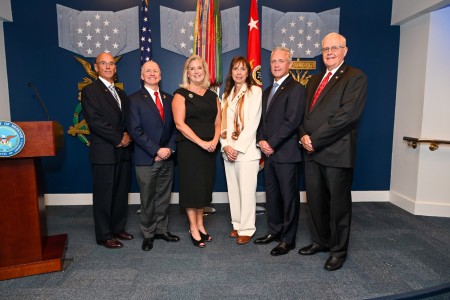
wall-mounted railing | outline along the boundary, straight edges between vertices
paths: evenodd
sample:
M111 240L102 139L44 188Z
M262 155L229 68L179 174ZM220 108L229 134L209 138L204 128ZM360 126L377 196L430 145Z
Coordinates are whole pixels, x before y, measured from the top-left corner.
M443 140L429 139L424 139L409 137L405 136L404 138L403 136L403 140L407 141L408 146L414 148L412 149L416 149L419 142L420 143L429 143L429 149L430 151L434 151L438 149L440 144L445 144L450 145L450 141Z

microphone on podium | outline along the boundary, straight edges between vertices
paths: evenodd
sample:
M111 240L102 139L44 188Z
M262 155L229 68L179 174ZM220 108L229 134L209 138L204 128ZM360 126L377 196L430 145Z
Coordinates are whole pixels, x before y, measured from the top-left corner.
M50 116L49 114L46 106L37 89L33 84L32 82L28 82L27 86L33 90L35 95L39 102L41 107L42 107L45 112L47 117L47 121L50 121Z

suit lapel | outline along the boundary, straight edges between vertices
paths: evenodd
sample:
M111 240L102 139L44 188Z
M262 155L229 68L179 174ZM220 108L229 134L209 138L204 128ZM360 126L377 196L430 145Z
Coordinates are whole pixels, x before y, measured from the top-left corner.
M283 92L286 87L293 78L290 76L288 76L278 88L273 96L270 104L268 108L267 106L267 114L277 100L277 99ZM269 88L272 89L273 85ZM270 91L269 94L270 96ZM268 101L268 96L267 99ZM266 103L267 105L267 100Z
M322 91L319 96L314 106L311 110L310 112L313 112L319 105L325 97L329 91L331 91L333 87L337 82L343 75L345 73L346 67L345 62L335 73L329 80L327 84ZM313 90L315 91L320 84L321 80L317 83L317 87ZM309 102L309 106L312 99L312 97Z
M112 107L119 112L121 112L119 105L109 89L108 88L99 78L97 81L101 90L102 90L105 96L105 97ZM119 98L120 96L118 92Z

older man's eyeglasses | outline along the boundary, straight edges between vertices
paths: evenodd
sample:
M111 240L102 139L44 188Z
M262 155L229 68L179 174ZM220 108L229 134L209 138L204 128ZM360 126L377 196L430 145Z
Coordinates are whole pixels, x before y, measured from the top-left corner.
M346 46L333 46L331 47L326 47L321 49L322 53L328 53L330 51L333 53L337 52L340 48L346 48Z
M107 65L111 67L115 65L115 62L111 62L101 61L96 64L98 64L103 67L107 66Z

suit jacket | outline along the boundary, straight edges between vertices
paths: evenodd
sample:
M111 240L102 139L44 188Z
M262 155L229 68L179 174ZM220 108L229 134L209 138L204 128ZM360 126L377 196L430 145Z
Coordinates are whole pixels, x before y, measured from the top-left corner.
M261 115L262 92L260 87L254 85L248 90L247 85L243 85L237 95L233 99L234 87L227 99L223 99L222 103L222 107L224 107L224 103L228 100L227 123L227 135L226 139L220 138L222 153L224 147L228 145L239 152L237 159L237 161L248 161L260 159L261 155L260 149L256 145L256 132L260 121ZM234 119L237 102L243 94L245 94L243 110L244 108L244 127L237 140L232 140L231 135L234 130ZM227 155L223 154L225 160Z
M351 67L344 63L335 73L324 88L311 111L309 109L313 96L323 77L324 73L313 76L310 80L307 86L307 98L308 100L303 123L299 130L300 138L304 135L310 135L315 152L309 154L305 154L305 160L313 160L325 166L350 168L354 166L357 137L357 124L363 110L366 99L367 83L367 77L361 70Z
M126 111L127 126L129 129L129 133L135 142L135 146L134 150L135 156L135 165L153 165L157 153L160 148L169 148L174 152L176 147L175 143L176 133L171 107L173 96L164 92L160 91L160 98L163 102L164 114L164 122L161 118L155 103L146 88L142 88L130 96L130 101Z
M275 151L271 158L276 162L285 163L302 161L302 152L298 143L298 129L302 121L304 113L306 100L305 88L289 75L278 88L271 101L270 107L267 107L268 99L272 86L268 87L264 92L262 98L262 114L261 119L257 133L257 142L265 139Z
M92 163L97 164L111 164L119 162L121 160L130 160L129 147L115 147L120 144L123 137L123 133L127 131L125 124L124 115L119 106L116 100L109 90L102 81L98 79L84 88L81 93L81 102L83 110L83 115L89 127L90 133L90 158ZM121 100L122 109L128 104L127 94L116 87L116 90Z

